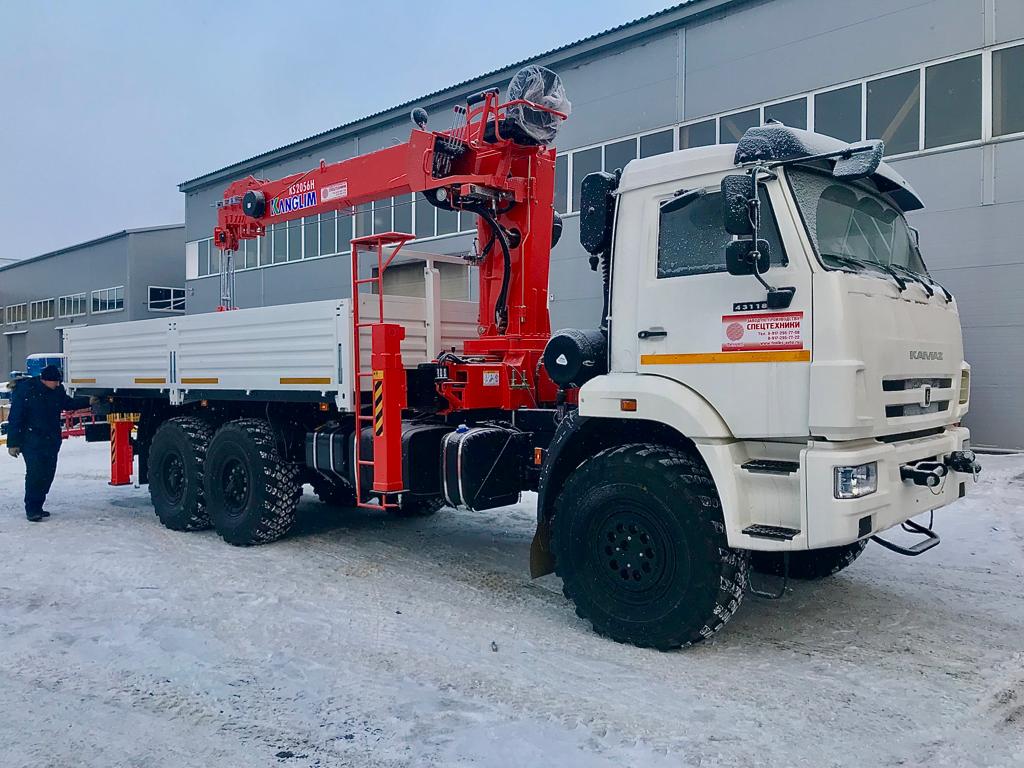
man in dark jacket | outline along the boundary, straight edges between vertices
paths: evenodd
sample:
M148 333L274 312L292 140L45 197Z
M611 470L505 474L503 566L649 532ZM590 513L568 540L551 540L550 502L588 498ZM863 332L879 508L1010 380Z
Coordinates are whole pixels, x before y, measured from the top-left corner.
M51 365L43 369L39 379L29 378L19 380L14 388L8 426L8 452L13 459L23 455L26 463L25 506L28 521L39 522L50 515L42 509L55 474L58 455L62 442L62 430L61 415L63 411L84 407L87 402L69 397L61 384L62 377L60 369Z

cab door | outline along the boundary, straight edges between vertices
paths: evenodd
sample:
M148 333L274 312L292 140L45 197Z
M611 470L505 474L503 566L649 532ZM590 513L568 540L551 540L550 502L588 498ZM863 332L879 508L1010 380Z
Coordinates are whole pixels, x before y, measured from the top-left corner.
M807 435L809 366L812 352L810 268L795 223L798 219L777 179L761 185L762 236L771 248L771 267L763 276L770 285L796 287L791 304L783 309L767 309L766 291L754 276L732 276L725 269L725 247L733 238L724 231L719 176L679 195L680 190L655 190L644 202L645 246L636 304L636 371L674 379L699 393L720 413L736 437L777 438Z

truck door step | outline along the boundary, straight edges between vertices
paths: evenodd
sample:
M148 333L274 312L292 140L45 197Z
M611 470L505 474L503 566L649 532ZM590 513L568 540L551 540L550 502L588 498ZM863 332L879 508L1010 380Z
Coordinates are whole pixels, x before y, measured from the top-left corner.
M742 533L751 537L778 540L791 540L800 534L802 530L785 527L755 524L743 529Z
M741 465L741 468L752 473L772 474L787 475L799 472L799 463L779 460L756 459L748 461Z

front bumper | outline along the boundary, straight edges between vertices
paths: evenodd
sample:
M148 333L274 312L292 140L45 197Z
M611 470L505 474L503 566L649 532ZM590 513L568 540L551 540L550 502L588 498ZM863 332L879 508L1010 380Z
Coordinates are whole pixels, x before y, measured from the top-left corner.
M960 498L973 480L972 475L950 469L937 487L925 487L901 478L901 466L922 461L943 462L954 451L964 450L969 440L969 430L963 427L951 427L936 435L889 443L872 440L817 444L801 452L801 470L806 507L806 546L811 549L848 544L897 525L911 518L946 505ZM878 469L878 488L874 493L855 499L838 499L834 497L833 472L835 466L858 465L877 461Z

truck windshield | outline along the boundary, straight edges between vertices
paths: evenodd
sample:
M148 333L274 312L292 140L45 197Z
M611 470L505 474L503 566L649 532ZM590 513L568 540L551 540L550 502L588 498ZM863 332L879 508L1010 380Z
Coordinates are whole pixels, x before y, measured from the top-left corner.
M899 210L864 186L839 181L830 176L807 170L793 169L787 174L812 242L823 264L834 269L857 269L858 261L865 268L875 265L907 270L917 274L928 274L905 219Z

